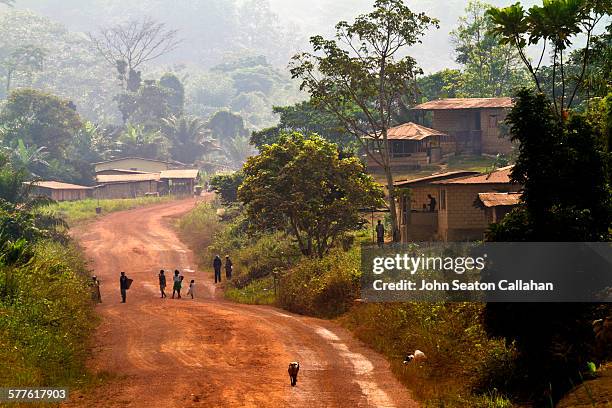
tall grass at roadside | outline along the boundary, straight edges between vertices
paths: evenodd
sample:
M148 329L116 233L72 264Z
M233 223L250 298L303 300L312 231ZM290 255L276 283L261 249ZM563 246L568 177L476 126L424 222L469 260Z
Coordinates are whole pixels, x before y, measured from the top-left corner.
M208 248L212 243L215 236L222 230L223 226L220 221L220 218L214 205L210 203L198 203L196 207L178 219L177 226L181 240L187 244L193 251L200 266L208 266L212 264L212 259L209 259L209 253Z
M85 373L84 363L87 351L88 339L94 325L93 307L88 286L89 279L84 261L76 248L63 246L49 241L43 241L33 246L33 257L25 264L6 265L0 266L0 386L71 386L82 380Z
M483 305L476 303L413 303L381 304L372 303L358 305L340 319L341 324L348 328L360 339L387 357L396 376L428 407L506 407L511 406L506 398L495 391L495 381L510 381L514 371L514 352L512 348L507 348L502 340L488 339L479 319ZM422 350L427 356L427 361L421 364L415 363L406 365L402 363L404 356L416 349Z
M41 210L42 211L54 213L60 215L70 224L95 218L113 212L132 209L148 205L156 204L172 200L174 198L170 196L153 197L139 197L131 199L103 199L99 200L93 199L88 199L76 201L63 201L48 206ZM101 213L97 215L96 210L97 206L101 208Z

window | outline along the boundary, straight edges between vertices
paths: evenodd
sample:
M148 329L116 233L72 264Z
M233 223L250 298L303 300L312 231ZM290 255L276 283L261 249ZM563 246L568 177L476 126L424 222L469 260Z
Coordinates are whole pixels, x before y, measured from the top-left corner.
M443 187L440 191L440 202L439 206L440 210L446 210L446 191Z

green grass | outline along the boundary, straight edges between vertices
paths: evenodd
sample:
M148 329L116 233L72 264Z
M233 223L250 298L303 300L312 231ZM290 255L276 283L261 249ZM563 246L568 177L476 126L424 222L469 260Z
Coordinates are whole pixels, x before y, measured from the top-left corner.
M166 196L162 197L140 197L132 199L105 199L99 200L93 199L89 199L77 201L65 201L56 203L46 207L45 211L53 212L61 216L70 224L89 220L113 212L132 209L148 205L156 204L172 200L172 196ZM96 212L96 207L101 207L102 210L100 216Z
M226 298L239 303L251 304L270 305L275 304L276 298L274 291L274 284L272 276L268 276L262 279L251 281L249 284L242 288L238 288L233 286L226 286L225 293L224 292Z
M455 171L462 170L471 171L486 172L492 168L494 163L496 162L496 158L487 156L451 156L448 161L445 171Z

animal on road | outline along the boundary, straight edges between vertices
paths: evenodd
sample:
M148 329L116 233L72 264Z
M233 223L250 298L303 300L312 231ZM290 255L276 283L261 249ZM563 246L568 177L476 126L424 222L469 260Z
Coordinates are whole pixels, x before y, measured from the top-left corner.
M299 370L300 367L299 362L290 362L288 368L288 373L290 377L291 385L291 386L295 386L297 383L297 378Z

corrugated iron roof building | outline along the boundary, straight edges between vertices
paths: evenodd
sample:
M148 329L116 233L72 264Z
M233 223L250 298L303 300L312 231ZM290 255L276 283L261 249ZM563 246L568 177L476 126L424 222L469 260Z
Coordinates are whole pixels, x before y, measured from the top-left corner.
M85 186L53 181L36 181L31 183L25 183L31 185L31 194L37 196L45 196L57 201L70 201L86 199L92 196L93 188Z
M162 182L160 188L162 194L183 195L190 195L194 194L197 178L200 170L195 169L177 169L175 170L166 170L161 172L160 177Z
M126 198L133 198L148 195L158 195L158 185L160 178L160 173L134 173L130 174L100 174L96 176L97 185L94 195L97 198L109 199Z

